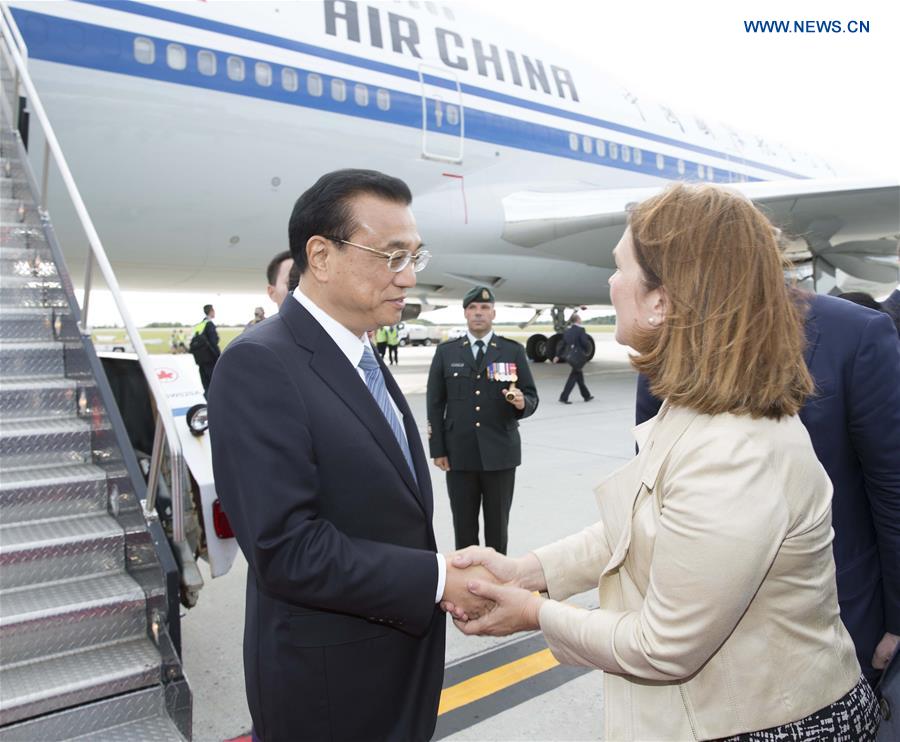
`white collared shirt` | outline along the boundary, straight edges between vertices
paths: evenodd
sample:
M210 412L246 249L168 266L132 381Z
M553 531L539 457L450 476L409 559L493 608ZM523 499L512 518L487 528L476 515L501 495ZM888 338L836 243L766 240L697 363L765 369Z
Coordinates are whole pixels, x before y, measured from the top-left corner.
M494 333L491 329L483 338L476 338L472 333L467 331L467 337L469 341L473 355L473 358L477 359L478 348L476 347L475 343L480 340L484 343L484 352L487 353L488 347Z
M365 385L365 373L359 366L366 346L372 349L367 335L357 336L315 304L311 299L304 294L298 286L293 293L293 297L305 308L322 327L346 357L349 363L355 368ZM438 574L437 592L435 602L440 602L443 593L446 580L446 563L443 555L437 552ZM388 399L397 417L401 422L401 429L406 437L405 428L403 424L404 417L394 401L388 393Z

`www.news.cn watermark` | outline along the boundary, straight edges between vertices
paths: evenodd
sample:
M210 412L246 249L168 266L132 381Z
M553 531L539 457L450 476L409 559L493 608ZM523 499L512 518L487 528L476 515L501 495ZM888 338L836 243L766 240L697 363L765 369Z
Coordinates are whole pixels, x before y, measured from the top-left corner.
M844 21L838 20L825 20L796 19L792 20L743 20L744 30L748 33L772 33L829 34L840 33L863 34L870 32L870 21L858 19Z

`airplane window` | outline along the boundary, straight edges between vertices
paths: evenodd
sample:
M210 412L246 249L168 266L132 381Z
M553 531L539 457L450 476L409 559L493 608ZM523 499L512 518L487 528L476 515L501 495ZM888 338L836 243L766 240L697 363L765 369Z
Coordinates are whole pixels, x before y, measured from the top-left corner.
M268 87L272 85L272 72L271 67L268 63L260 62L255 63L255 80L258 85Z
M579 148L579 139L577 134L571 133L569 135L569 146L572 151L577 151Z
M697 174L699 178L704 179L705 177L705 169L703 165L698 163L697 168Z
M376 93L376 104L379 109L383 111L389 110L391 103L389 91L382 89L378 89Z
M609 151L609 157L615 161L618 157L618 146L616 143L610 142L608 147Z
M284 90L291 92L296 92L299 86L298 75L297 71L291 68L282 68L281 75L281 83Z
M434 15L438 15L438 10L436 4L431 0L426 0L425 5L428 11Z
M446 120L448 125L453 126L457 126L459 123L459 110L457 106L452 104L447 104L446 109Z
M331 81L330 90L332 99L341 102L346 101L347 97L346 82L340 79L334 78Z
M323 93L323 82L321 76L316 73L310 73L307 77L307 90L309 94L315 97L320 97Z
M635 164L640 165L642 164L642 151L638 148L634 148L633 153L633 160Z
M582 137L582 148L584 152L590 154L593 149L593 139L586 135Z
M167 65L171 68L177 70L185 70L187 63L187 56L185 47L179 44L170 44L167 45L166 56Z
M715 172L713 167L709 166L707 168L707 179L711 181L715 180Z
M658 153L656 156L656 165L658 170L664 170L665 166L665 160L663 155Z
M625 162L630 162L631 154L630 147L623 145L621 149L622 161Z
M455 16L451 8L445 5L443 8L444 14L447 19L453 21L455 20Z
M144 64L153 64L155 60L155 47L153 41L144 37L136 37L134 40L134 56L137 62Z
M684 161L682 159L678 159L677 162L677 170L680 175L684 175L686 170Z
M206 50L201 50L197 52L197 67L199 72L206 76L214 76L216 73L216 56L212 51Z
M245 76L245 70L244 61L241 57L229 56L227 59L227 75L229 79L240 82L244 80Z
M357 83L354 87L354 99L356 104L363 107L367 106L369 101L369 95L367 86L363 84Z
M605 156L605 143L602 139L597 139L595 143L596 148L596 152L598 156L603 157Z

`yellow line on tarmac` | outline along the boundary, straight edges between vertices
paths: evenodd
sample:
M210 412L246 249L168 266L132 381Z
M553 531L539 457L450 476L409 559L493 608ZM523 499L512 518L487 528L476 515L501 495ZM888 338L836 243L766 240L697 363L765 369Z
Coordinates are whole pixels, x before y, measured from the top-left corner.
M559 664L548 648L475 676L443 690L439 706L438 716L483 698L555 667Z

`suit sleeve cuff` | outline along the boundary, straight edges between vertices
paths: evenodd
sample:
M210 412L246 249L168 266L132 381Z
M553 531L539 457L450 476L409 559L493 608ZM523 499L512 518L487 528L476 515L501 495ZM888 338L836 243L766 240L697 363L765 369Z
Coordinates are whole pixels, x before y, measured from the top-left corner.
M436 553L438 574L436 595L435 599L435 603L439 603L443 595L446 579L446 563L444 555L440 553Z

